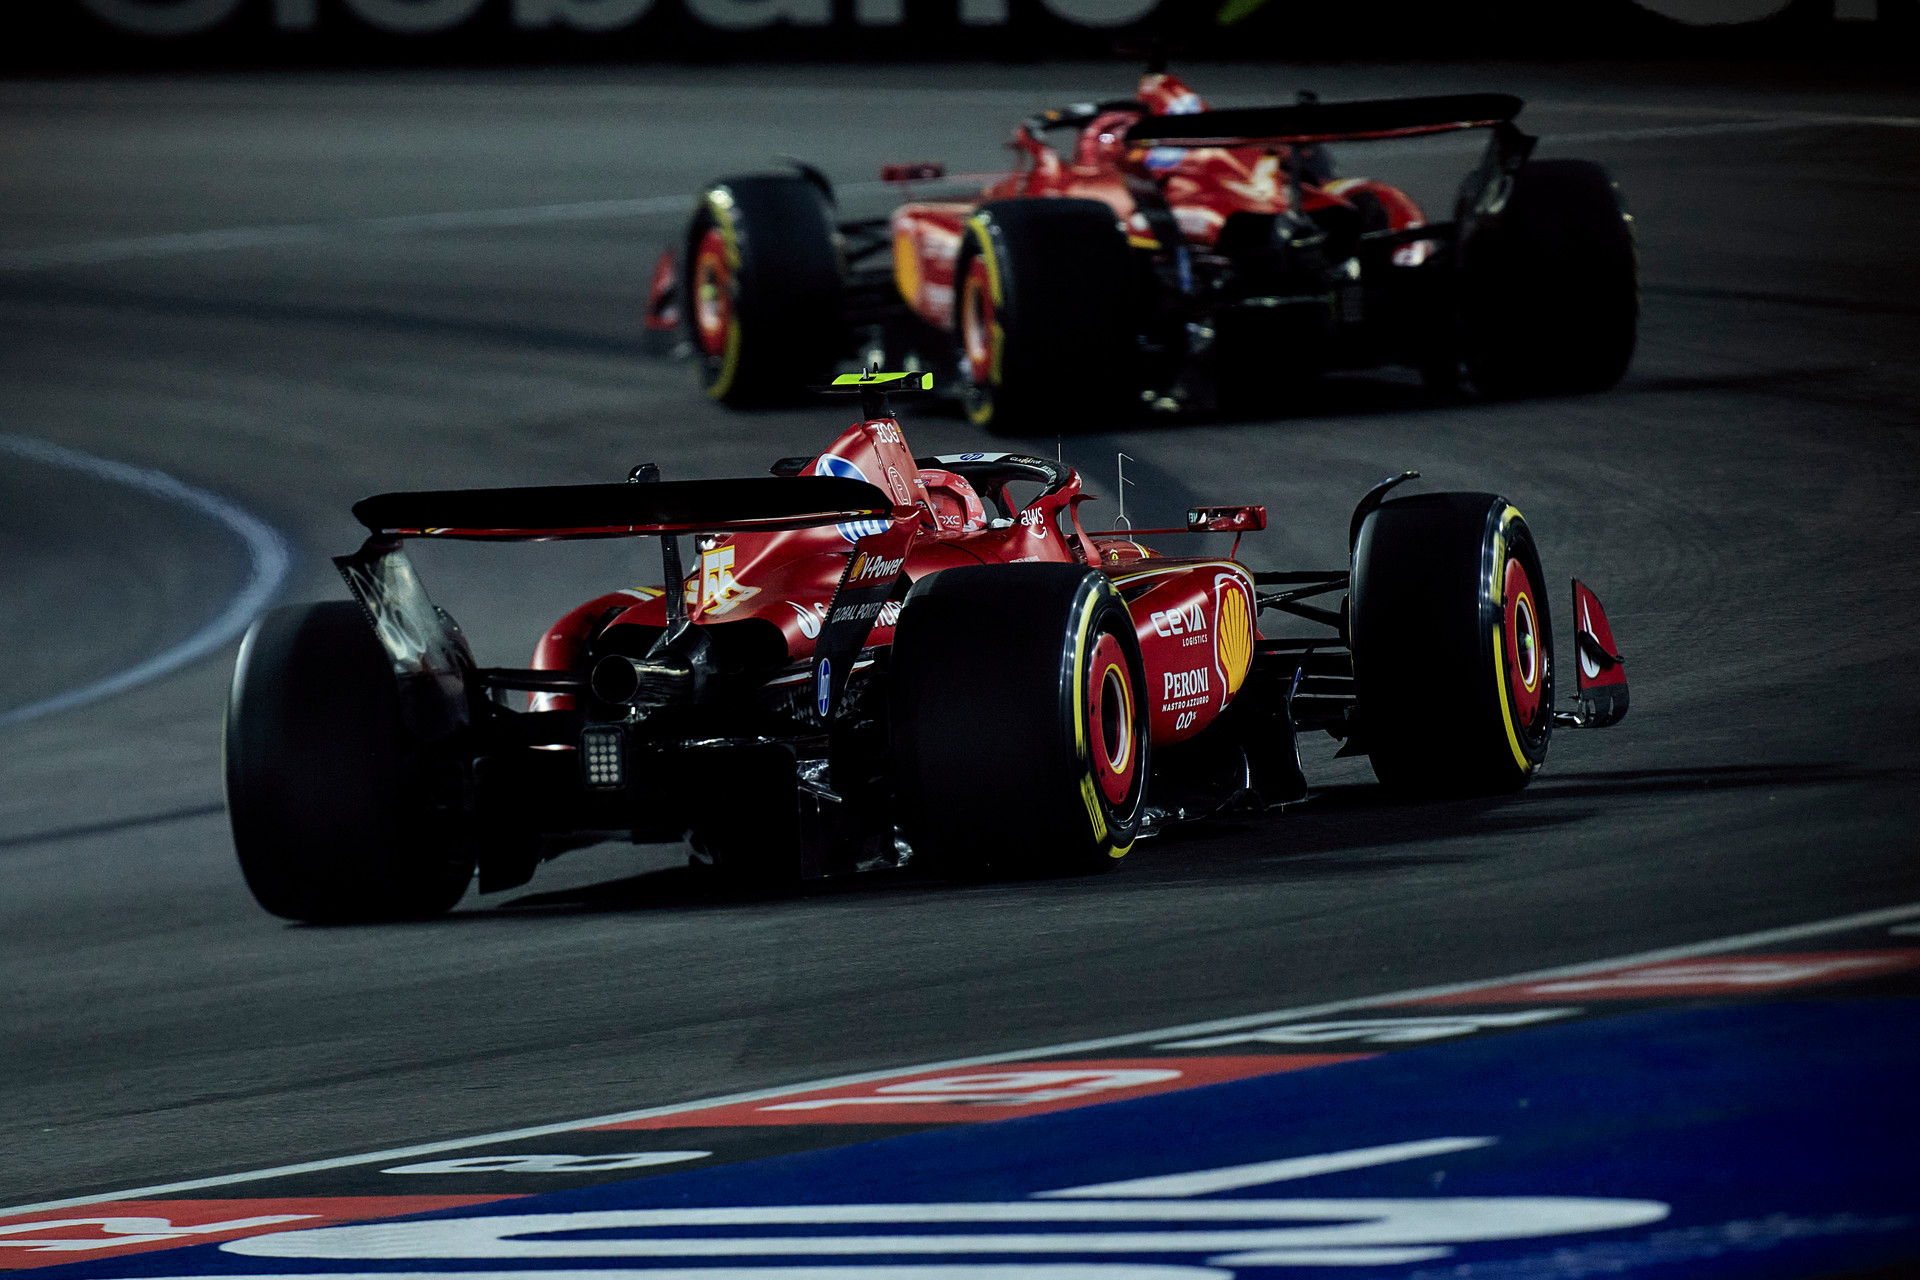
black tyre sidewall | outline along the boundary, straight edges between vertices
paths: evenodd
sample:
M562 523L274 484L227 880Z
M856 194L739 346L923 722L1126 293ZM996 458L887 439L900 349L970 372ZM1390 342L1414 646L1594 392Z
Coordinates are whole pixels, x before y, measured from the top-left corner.
M314 923L439 915L459 900L471 876L474 857L462 831L426 811L419 779L423 762L402 723L398 687L384 653L358 605L347 601L277 608L253 624L242 646L229 698L223 744L227 799L236 852L249 887L264 908L277 915Z
M950 569L919 582L903 608L891 656L891 737L901 821L916 852L945 873L1100 871L1118 864L1137 838L1151 764L1144 669L1130 615L1106 576L1078 565L1039 564ZM1135 782L1123 802L1111 803L1095 782L1083 725L1087 663L1102 632L1115 636L1128 662L1134 702Z
M792 402L801 396L808 384L826 380L848 344L842 302L843 272L834 211L816 185L796 175L735 176L712 184L702 192L688 228L685 259L688 296L683 312L708 397L736 408ZM709 228L718 227L739 262L733 270L733 319L738 341L730 359L708 356L700 346L692 294L696 247Z
M1537 551L1524 519L1503 497L1476 493L1441 493L1389 501L1368 517L1356 543L1350 611L1350 631L1360 732L1380 781L1398 792L1427 796L1492 794L1524 788L1547 753L1552 727L1553 683L1551 620ZM1508 560L1519 559L1531 580L1542 672L1541 709L1531 729L1520 722L1506 677L1504 584Z
M955 333L959 335L965 283L972 261L985 254L993 264L988 275L999 284L993 306L1004 333L997 380L985 387L969 387L968 416L973 423L997 434L1022 434L1044 429L1070 433L1105 429L1127 408L1132 385L1126 360L1132 348L1132 262L1126 238L1111 207L1100 201L1070 198L1037 198L984 203L967 222L955 274Z
M1617 383L1629 365L1636 341L1639 300L1637 252L1623 197L1605 169L1587 160L1532 161L1516 171L1508 197L1498 216L1472 234L1463 247L1462 336L1467 369L1477 389L1491 397L1597 391Z

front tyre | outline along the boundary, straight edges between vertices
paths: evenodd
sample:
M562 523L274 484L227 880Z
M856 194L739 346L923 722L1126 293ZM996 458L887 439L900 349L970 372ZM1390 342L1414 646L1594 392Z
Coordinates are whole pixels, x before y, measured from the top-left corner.
M1553 675L1551 626L1539 557L1525 519L1507 500L1490 494L1444 493L1388 500L1362 523L1354 554L1349 624L1360 732L1380 782L1401 792L1437 797L1510 792L1526 786L1545 757L1552 729Z
M846 344L838 231L831 206L817 184L795 175L753 175L722 180L703 191L688 229L685 322L706 395L733 408L776 403L796 397L808 383L826 379Z
M949 874L968 875L989 871L1089 872L1109 869L1127 854L1138 835L1149 773L1149 725L1143 666L1131 617L1107 576L1078 565L1031 564L951 568L916 583L901 612L891 656L891 740L902 823L912 848Z
M276 915L313 923L442 915L461 898L474 871L474 853L455 823L428 802L434 784L447 782L402 724L398 687L384 652L356 603L329 602L277 608L254 623L241 648L227 705L223 745L229 815L242 872L259 904Z

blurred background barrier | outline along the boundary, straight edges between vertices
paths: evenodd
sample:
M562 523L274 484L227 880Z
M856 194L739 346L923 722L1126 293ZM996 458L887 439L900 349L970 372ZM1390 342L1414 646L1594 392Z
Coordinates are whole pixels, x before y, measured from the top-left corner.
M1130 57L1158 44L1177 56L1321 61L1388 57L1834 57L1908 61L1920 47L1920 0L18 0L0 20L15 28L0 44L0 68L13 72L181 66L378 65L764 59L892 59Z

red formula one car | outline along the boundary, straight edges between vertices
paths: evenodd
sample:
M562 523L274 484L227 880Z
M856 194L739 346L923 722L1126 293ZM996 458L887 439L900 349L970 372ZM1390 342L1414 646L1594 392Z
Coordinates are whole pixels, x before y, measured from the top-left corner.
M541 859L603 839L681 840L734 884L762 888L840 872L923 861L945 871L1108 868L1166 823L1304 798L1296 734L1323 729L1368 755L1383 783L1424 794L1495 793L1525 786L1544 757L1554 723L1609 725L1627 710L1625 675L1599 601L1576 581L1579 710L1555 714L1553 645L1541 563L1524 519L1503 497L1465 492L1386 498L1403 475L1367 493L1352 516L1350 567L1254 573L1230 557L1159 555L1132 533L1086 533L1079 474L1047 458L989 451L915 459L883 393L928 374L840 378L863 398L863 416L819 455L778 460L770 478L668 482L643 465L622 485L383 494L353 508L372 536L340 565L355 601L282 607L255 623L240 652L226 722L227 793L240 865L267 910L307 921L439 913L461 898L477 865L483 891L525 883ZM430 602L402 547L407 538L544 539L659 536L665 586L623 589L590 599L543 632L527 669L478 668L454 620ZM1265 527L1263 506L1192 509L1186 531L1245 534ZM1257 624L1264 610L1313 626L1312 637L1265 637ZM683 534L695 534L696 560L682 565Z
M1497 395L1606 388L1624 373L1635 343L1639 293L1631 223L1605 170L1584 160L1529 161L1534 140L1512 124L1520 99L1486 94L1213 111L1177 77L1148 73L1132 99L1047 111L1015 129L1019 166L966 201L912 200L882 219L840 220L831 183L815 169L725 178L702 191L682 245L661 255L653 278L648 327L667 331L682 323L709 396L733 406L782 398L837 367L926 369L985 428L1026 433L1106 420L1143 404L1164 410L1262 405L1283 394L1291 379L1331 369L1403 364L1453 388L1463 365L1480 391ZM1432 221L1404 191L1369 178L1336 178L1326 144L1477 129L1490 131L1485 155L1461 183L1446 221ZM902 183L941 176L939 165L887 165L882 177ZM1070 392L1053 374L1064 366L1081 372ZM1062 132L1073 140L1065 155L1042 139Z

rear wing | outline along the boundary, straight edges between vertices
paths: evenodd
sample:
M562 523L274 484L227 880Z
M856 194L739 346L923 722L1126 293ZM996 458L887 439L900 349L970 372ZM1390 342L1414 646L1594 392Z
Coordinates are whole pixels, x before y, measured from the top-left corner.
M893 500L870 482L838 477L791 477L386 493L355 504L353 514L375 537L388 539L421 537L512 541L671 535L691 532L776 531L894 517Z
M1452 222L1432 223L1402 232L1369 233L1367 239L1398 244L1411 235L1449 245L1464 243L1486 222L1498 219L1512 175L1528 160L1536 141L1512 123L1524 105L1521 98L1504 94L1472 94L1233 109L1143 118L1128 129L1125 143L1139 153L1152 146L1206 147L1301 146L1329 142L1407 138L1475 129L1489 130L1488 143L1479 163L1464 176L1455 196ZM1288 167L1290 200L1298 207L1296 166Z
M918 508L900 506L871 483L840 477L791 477L390 493L364 499L352 511L371 535L356 553L333 560L385 651L400 690L403 717L413 733L434 742L461 730L472 720L473 697L480 687L552 688L553 672L479 671L457 623L430 600L402 544L418 537L491 541L537 541L638 536L660 536L668 629L656 650L686 640L694 663L703 662L700 637L692 634L678 543L678 534L789 530L836 524L849 527L850 557L817 649L820 720L830 720L853 662L904 562L905 549L918 523Z
M1127 129L1126 140L1130 146L1173 145L1192 147L1229 147L1267 145L1298 145L1336 141L1394 138L1509 125L1525 104L1512 94L1471 94L1215 110L1189 114L1145 117Z

